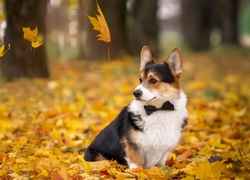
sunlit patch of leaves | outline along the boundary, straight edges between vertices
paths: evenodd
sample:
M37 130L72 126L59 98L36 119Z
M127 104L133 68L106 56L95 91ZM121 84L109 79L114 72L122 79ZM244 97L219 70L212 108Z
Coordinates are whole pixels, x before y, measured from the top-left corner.
M189 121L183 132L183 139L170 155L165 166L159 167L129 169L112 161L88 162L84 161L83 156L86 148L97 134L112 120L116 117L120 110L132 100L132 91L137 84L139 72L137 63L125 59L121 61L104 61L100 63L65 61L53 65L52 76L50 80L43 80L39 79L31 80L24 79L19 81L1 84L0 97L0 179L130 179L209 179L249 179L250 169L250 122L249 107L250 99L249 95L250 77L244 75L249 73L246 62L230 56L221 73L221 66L217 66L207 55L197 55L184 59L185 70L182 79L182 87L188 95L189 99L188 109L189 113ZM240 64L243 69L233 69L231 63Z

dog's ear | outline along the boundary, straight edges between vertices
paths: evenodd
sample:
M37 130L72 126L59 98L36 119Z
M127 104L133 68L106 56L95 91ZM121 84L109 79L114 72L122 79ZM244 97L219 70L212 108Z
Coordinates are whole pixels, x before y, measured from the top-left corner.
M178 77L181 75L182 71L182 58L180 50L177 48L175 48L175 50L174 48L168 57L165 62L168 64L173 73L175 73L177 76Z
M140 70L142 71L147 63L151 62L154 63L154 58L153 60L152 54L148 46L144 46L141 51L140 58L141 62L140 66Z

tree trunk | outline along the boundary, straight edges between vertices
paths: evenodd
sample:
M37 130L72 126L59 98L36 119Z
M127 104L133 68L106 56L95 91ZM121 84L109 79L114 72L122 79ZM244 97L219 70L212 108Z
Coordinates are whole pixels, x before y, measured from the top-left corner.
M87 22L85 22L83 17L87 16L86 15L86 7L85 7L87 3L83 3L86 1L82 0L78 0L78 59L83 59L85 58L84 49L84 31L85 23Z
M213 28L218 27L221 34L221 43L226 44L238 44L238 24L237 26L238 20L238 9L240 1L238 0L217 0L219 1L211 0L204 1L202 0L182 0L182 30L183 34L184 42L188 45L194 50L202 50L210 48L210 35Z
M3 63L4 69L3 74L10 80L15 78L24 77L32 77L47 78L49 75L47 63L47 59L45 51L45 21L47 0L41 0L40 1L34 0L5 0L6 16L7 22L7 26L6 33L4 41L11 44L11 49L7 52L3 58ZM33 29L37 26L39 32L43 37L44 44L37 48L34 53L31 49L31 43L23 38L23 34L22 27L29 27Z
M141 50L141 49L144 45L148 45L150 48L155 58L159 51L158 42L158 32L159 30L157 16L158 0L136 0L132 10L132 14L133 20L131 30L131 34L129 46L129 50L131 55L138 56Z
M100 8L101 8L106 20L110 30L111 36L111 59L115 58L119 58L124 52L126 48L125 20L126 2L125 0L106 0L104 1L98 1ZM86 28L87 28L85 45L84 49L85 57L88 59L93 59L106 58L107 60L107 53L108 49L107 47L107 43L99 41L98 41L96 36L100 33L96 31L93 31L93 27L90 23L88 19L86 18L87 22L86 23ZM95 16L96 11L97 13L96 1L92 0L90 2L89 0L88 12L87 14L91 16Z
M207 49L210 47L210 43L209 39L211 31L212 31L213 19L213 11L214 1L212 0L206 1L208 0L182 0L182 31L184 43L185 43L193 50L202 50Z
M238 44L238 15L239 1L237 0L221 0L217 3L221 3L219 5L219 13L221 29L222 39L222 43L227 44Z

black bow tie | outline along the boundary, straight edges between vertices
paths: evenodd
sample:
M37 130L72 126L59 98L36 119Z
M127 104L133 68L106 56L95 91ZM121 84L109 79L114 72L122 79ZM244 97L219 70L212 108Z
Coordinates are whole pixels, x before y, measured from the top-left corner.
M149 115L158 110L169 110L174 111L174 105L172 104L168 101L164 103L161 108L157 108L154 106L148 105L150 106L144 106L144 108L146 112L147 115Z

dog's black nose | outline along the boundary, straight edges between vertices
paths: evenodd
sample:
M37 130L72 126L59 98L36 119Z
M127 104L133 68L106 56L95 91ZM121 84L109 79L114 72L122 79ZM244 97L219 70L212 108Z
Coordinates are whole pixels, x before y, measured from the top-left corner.
M137 89L137 91L136 89L133 93L136 98L138 98L142 95L142 91Z

